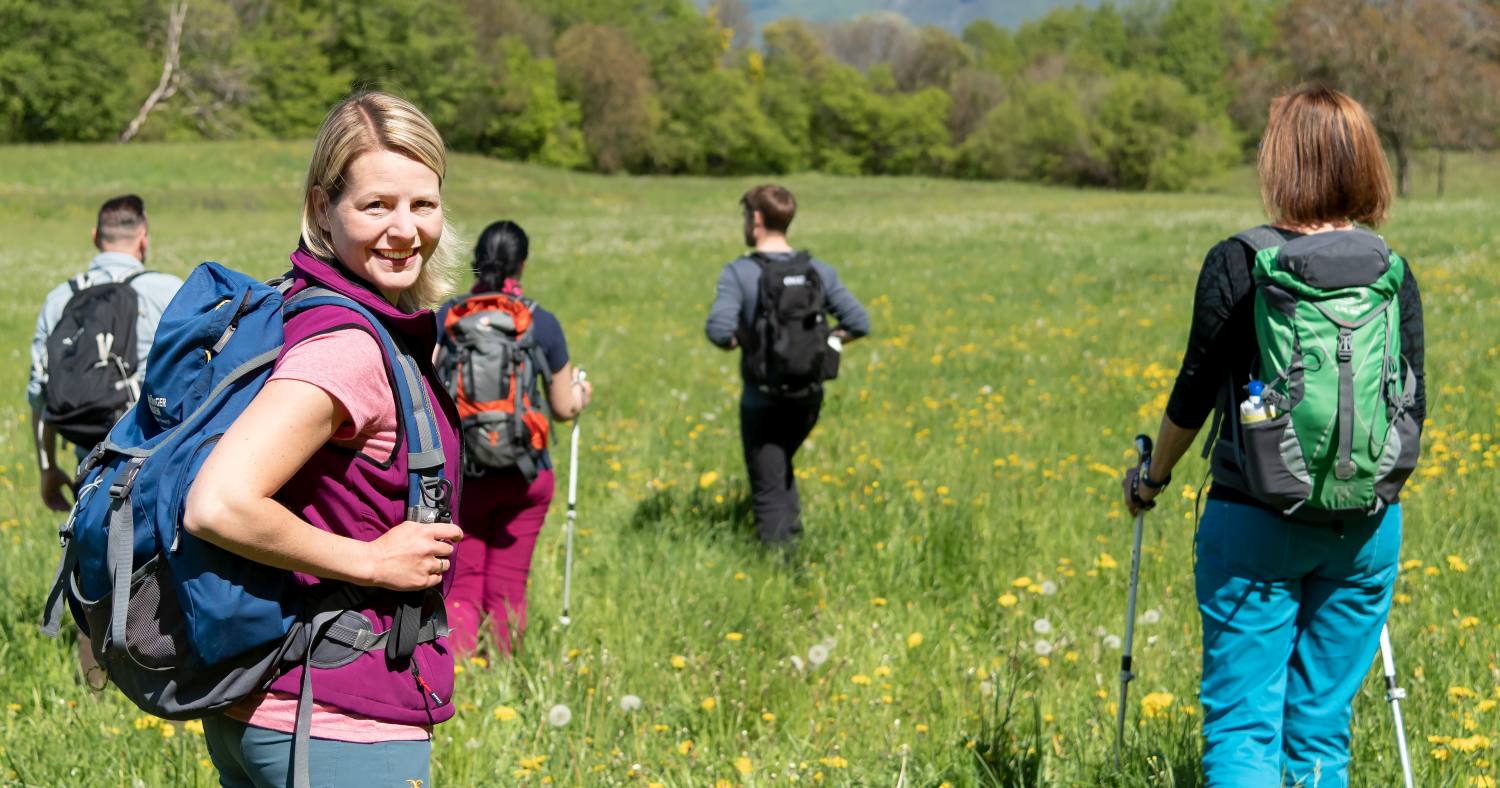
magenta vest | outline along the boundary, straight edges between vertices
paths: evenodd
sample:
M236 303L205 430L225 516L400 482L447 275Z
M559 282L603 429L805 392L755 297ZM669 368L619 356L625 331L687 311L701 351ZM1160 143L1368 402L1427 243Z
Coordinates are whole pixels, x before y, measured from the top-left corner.
M351 449L325 444L278 492L275 499L315 527L340 535L371 542L405 519L408 483L403 414L398 413L397 442L389 462L382 464ZM391 665L382 650L365 653L346 666L329 669L313 668L314 701L349 712L395 723L434 724L453 716L454 659L446 637L418 646L413 658L421 683L408 664ZM366 284L301 248L291 255L295 283L289 295L314 283L353 299L376 315L398 344L418 362L434 409L446 462L445 475L454 484L453 511L457 516L457 492L462 480L457 410L431 365L437 325L431 311L402 312ZM349 328L371 331L369 324L353 311L324 305L303 311L286 322L284 353L299 342L316 335ZM371 607L362 610L379 632L390 628L395 607L395 595L376 595ZM299 666L276 678L270 689L298 696L303 667ZM320 583L318 578L298 573L297 583L310 587ZM440 584L445 596L452 581L452 566ZM384 369L369 372L394 376L391 358Z

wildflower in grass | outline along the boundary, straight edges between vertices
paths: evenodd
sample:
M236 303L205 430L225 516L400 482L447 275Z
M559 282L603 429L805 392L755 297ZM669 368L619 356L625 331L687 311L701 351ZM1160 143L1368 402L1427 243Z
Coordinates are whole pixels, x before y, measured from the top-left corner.
M994 692L994 683L988 680L980 681L978 688L982 697L990 697Z
M565 726L571 721L572 715L571 710L565 704L555 704L549 711L547 717L549 724L555 727L560 728Z
M1044 639L1040 639L1033 645L1033 650L1037 655L1045 657L1051 654L1053 650L1053 645L1048 641Z
M1011 581L1011 586L1017 588L1025 588L1033 584L1034 581L1028 576L1022 576Z
M694 742L690 739L681 741L677 745L677 749L680 754L687 755L691 752L694 747Z
M876 677L882 678L890 676L892 672L892 668L882 665L875 668L873 672Z
M888 602L886 598L880 597L876 597L871 600L871 604L876 607L882 607L887 606Z
M1421 567L1423 563L1420 559L1409 559L1401 564L1401 571L1407 571L1416 569Z
M629 713L637 711L641 709L643 705L642 700L637 696L633 694L626 694L620 700L620 707L624 712Z
M1435 566L1427 566L1423 572L1425 576L1436 576L1440 574L1440 570Z
M816 644L809 648L807 656L807 661L810 666L815 669L819 667L826 662L829 656L829 648L821 644Z
M1156 624L1161 620L1161 614L1159 610L1153 608L1147 610L1141 615L1140 622L1147 625Z
M718 480L719 476L717 471L712 470L704 472L700 476L698 482L700 489L709 489Z
M143 730L149 728L156 727L162 724L164 721L153 716L146 715L136 718L133 722L133 727L137 730Z
M1050 580L1040 582L1040 592L1044 595L1053 595L1057 593L1058 587L1056 583Z
M1460 622L1460 627L1464 629L1470 629L1478 626L1480 620L1474 616L1464 616Z
M164 739L172 739L176 734L176 729L174 725L168 724L163 724L159 726L160 736Z
M1450 756L1450 752L1444 747L1441 746L1434 749L1431 754L1434 759L1440 761L1446 761Z
M518 714L515 709L504 705L499 705L493 711L493 716L496 721L505 722L512 721L518 718Z
M908 649L914 649L922 645L924 638L922 634L917 632L913 632L907 636L906 642Z
M743 581L748 579L748 575L742 571L737 571L733 577L735 581Z
M1471 788L1496 788L1496 781L1491 777L1487 775L1478 775L1470 778L1469 784Z
M1053 627L1050 621L1045 618L1039 618L1033 621L1032 629L1038 634L1049 634L1053 631Z
M1121 647L1121 640L1119 636L1111 634L1105 636L1103 640L1103 644L1107 649L1116 650Z
M1393 595L1393 600L1395 603L1404 605L1408 604L1412 601L1412 597L1408 594L1404 593L1397 593Z
M725 639L731 642L738 642L743 640L743 633L731 631L725 635Z
M768 724L776 722L776 715L768 711L761 713L761 719Z
M1146 694L1141 700L1141 709L1144 716L1148 718L1153 718L1168 714L1175 699L1171 693L1160 691Z
M997 597L997 603L1003 607L1011 607L1016 605L1019 601L1018 597L1014 594L1008 591Z
M1448 742L1448 747L1455 751L1466 754L1470 754L1487 749L1491 746L1491 740L1485 735L1478 734L1461 738L1455 738Z
M1117 562L1109 553L1101 553L1096 560L1096 568L1104 570L1111 570L1119 567Z
M672 668L679 670L685 669L687 665L686 658L680 655L672 655L669 661Z
M736 770L741 776L749 776L753 770L753 765L751 760L747 757L742 755L735 760L734 765Z
M488 660L484 657L475 655L468 659L469 664L481 669L487 668L489 664Z
M919 734L926 734L929 730L929 726L923 723L919 723L915 725L915 731Z
M706 697L700 702L700 707L703 711L708 712L713 711L717 705L717 700L713 697Z
M1446 563L1451 571L1462 573L1468 571L1468 565L1463 558L1457 555L1446 555Z
M202 720L196 719L183 722L183 728L186 732L198 735L204 735L204 725Z
M851 682L857 685L863 686L871 684L872 680L869 676L862 674L856 674L851 677Z
M789 658L789 660L795 669L800 672L804 670L805 668L803 661L799 656L794 655Z
M1476 707L1476 711L1483 713L1484 712L1488 712L1496 708L1497 702L1495 699L1486 699L1480 700Z
M9 703L7 706L9 713L15 713L19 712L22 708L21 704L13 703Z
M1450 700L1455 702L1464 699L1469 699L1478 697L1478 693L1474 690L1470 688L1462 686L1450 686L1447 691L1447 695Z
M825 766L836 769L843 769L847 768L848 764L847 760L841 756L836 755L818 759L819 763Z

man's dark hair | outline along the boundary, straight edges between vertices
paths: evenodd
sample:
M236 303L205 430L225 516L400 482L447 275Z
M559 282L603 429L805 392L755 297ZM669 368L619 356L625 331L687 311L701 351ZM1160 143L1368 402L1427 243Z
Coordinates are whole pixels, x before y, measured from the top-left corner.
M796 213L796 202L791 192L785 188L775 184L766 184L751 189L743 195L740 202L746 213L747 219L752 212L760 212L765 230L782 234L786 233Z
M136 195L130 194L112 198L104 203L99 210L96 226L97 242L102 245L130 241L147 224L143 199Z

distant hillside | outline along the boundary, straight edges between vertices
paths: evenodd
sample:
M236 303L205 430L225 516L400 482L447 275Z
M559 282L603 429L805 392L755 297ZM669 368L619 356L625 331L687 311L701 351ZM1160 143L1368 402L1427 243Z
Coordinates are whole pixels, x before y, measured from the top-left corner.
M1053 8L1080 5L1092 7L1099 5L1099 0L746 0L758 28L778 18L796 16L818 21L847 19L880 11L893 11L901 14L918 24L935 24L957 33L970 22L980 19L988 19L1001 26L1013 28L1021 23L1044 15Z

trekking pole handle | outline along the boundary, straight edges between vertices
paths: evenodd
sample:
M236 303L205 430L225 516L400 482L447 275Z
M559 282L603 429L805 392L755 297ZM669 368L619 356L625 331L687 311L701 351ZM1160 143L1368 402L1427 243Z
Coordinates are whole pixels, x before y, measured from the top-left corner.
M1146 463L1151 458L1153 450L1153 443L1151 438L1144 434L1138 434L1135 439L1135 448L1138 455L1138 462L1142 464Z

